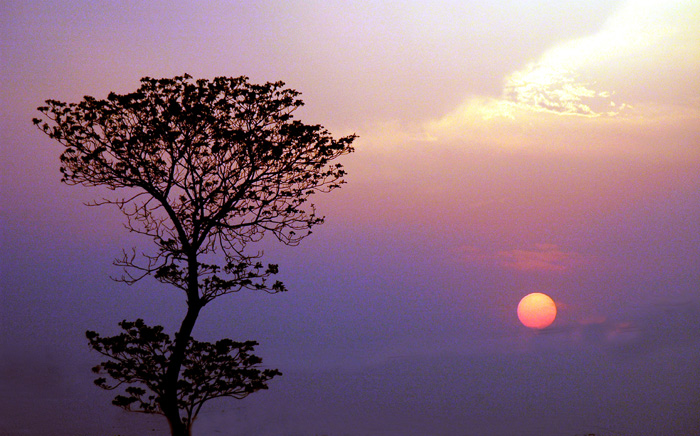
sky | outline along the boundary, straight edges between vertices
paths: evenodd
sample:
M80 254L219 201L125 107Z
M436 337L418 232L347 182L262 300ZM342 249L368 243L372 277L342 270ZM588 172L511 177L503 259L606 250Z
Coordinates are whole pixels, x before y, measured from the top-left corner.
M148 280L129 287L108 279L120 273L111 263L126 247L148 248L150 242L126 233L119 210L83 205L110 192L60 184L59 147L30 123L46 98L71 102L135 90L141 77L171 77L187 73L196 78L246 75L255 83L281 80L301 93L306 105L295 114L302 122L322 124L337 137L357 133L356 152L342 159L348 171L346 186L314 200L327 221L298 247L286 247L267 239L260 242L266 261L278 264L289 293L275 295L243 293L216 300L203 311L193 334L199 340L257 340L264 365L283 371L270 387L243 400L218 400L206 405L193 434L313 436L536 435L700 435L700 101L700 2L696 1L336 1L1 1L0 5L0 319L0 435L167 435L165 419L123 412L110 404L112 395L93 386L90 368L101 360L86 347L85 329L116 335L119 320L140 318L174 331L185 312L184 294ZM520 299L533 291L551 295L559 311L552 326L536 331L521 325L515 312Z

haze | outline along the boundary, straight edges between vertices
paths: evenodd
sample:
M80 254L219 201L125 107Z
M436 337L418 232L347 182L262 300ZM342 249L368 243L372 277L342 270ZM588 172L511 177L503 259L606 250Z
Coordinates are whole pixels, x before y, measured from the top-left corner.
M207 306L194 333L200 339L258 340L265 365L284 372L267 390L240 401L212 402L195 427L195 434L270 435L682 435L700 434L700 5L695 1L344 1L236 2L51 1L4 1L0 7L0 210L1 240L0 435L167 435L166 420L123 412L109 404L112 395L93 386L90 369L100 358L88 351L84 330L115 333L120 320L139 318L174 329L184 310L184 295L146 280L131 288L108 279L120 271L110 263L127 247L148 248L148 242L126 233L118 210L82 206L110 192L59 184L59 148L30 123L44 99L73 100L135 90L141 77L248 75L254 82L282 80L301 93L306 106L295 115L307 123L321 123L336 136L358 133L357 152L343 161L350 175L344 188L314 200L328 221L298 247L289 248L264 240L265 260L280 264L280 276L291 292L281 295L239 294ZM553 325L537 333L522 326L515 315L519 299L534 291L554 298L559 311Z

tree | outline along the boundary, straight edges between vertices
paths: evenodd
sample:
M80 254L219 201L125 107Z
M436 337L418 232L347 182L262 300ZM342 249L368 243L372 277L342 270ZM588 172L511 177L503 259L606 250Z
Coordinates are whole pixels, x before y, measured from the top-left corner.
M285 88L283 82L252 84L244 77L193 80L188 74L170 79L142 78L139 90L123 95L111 93L102 101L86 95L78 104L49 100L39 110L46 118L33 120L36 125L65 148L61 156L62 181L68 185L104 186L119 193L114 197L93 204L114 204L126 215L126 228L151 239L156 251L137 257L135 249L114 262L126 272L119 280L132 284L147 276L180 289L186 294L187 310L172 345L159 327L149 328L139 322L121 324L127 335L101 339L95 332L87 332L91 347L118 362L124 347L140 348L138 358L121 360L121 369L105 366L106 373L121 383L141 383L154 397L143 402L140 388L128 390L128 400L116 398L117 405L137 405L143 413L162 413L169 421L173 435L189 435L192 422L187 412L193 398L206 398L187 394L183 381L194 390L205 386L213 392L225 392L225 388L193 376L187 371L199 365L196 355L215 349L220 357L236 349L245 356L253 345L228 342L205 345L192 340L192 331L202 308L217 297L247 289L276 293L287 290L280 281L270 282L270 277L278 272L277 265L260 263L261 253L250 253L248 247L269 233L286 245L296 245L323 221L308 200L314 193L331 191L344 183L345 168L334 160L353 151L354 135L335 139L322 126L305 124L293 118L293 112L303 104L297 91ZM273 372L243 383L248 390L263 388ZM135 370L134 364L150 376L127 378L120 371ZM219 362L221 367L238 361L246 368L257 363L257 359ZM98 379L98 386L112 387Z
M102 338L96 332L88 331L86 335L92 348L111 359L93 368L93 372L108 375L118 383L110 385L104 377L97 378L94 383L104 389L111 390L123 384L141 384L146 386L151 393L137 386L130 386L125 389L126 395L117 395L112 403L126 410L154 414L162 414L158 401L164 392L159 382L165 376L174 345L161 326L150 327L145 325L141 318L133 322L122 321L120 325L125 332L117 336ZM220 340L215 343L201 342L189 339L182 365L183 370L178 383L178 408L183 412L182 420L185 424L193 423L205 402L217 397L230 397L241 399L258 390L267 388L266 382L281 372L277 370L267 369L261 371L256 366L262 359L250 353L258 343L253 341L235 342L229 339Z

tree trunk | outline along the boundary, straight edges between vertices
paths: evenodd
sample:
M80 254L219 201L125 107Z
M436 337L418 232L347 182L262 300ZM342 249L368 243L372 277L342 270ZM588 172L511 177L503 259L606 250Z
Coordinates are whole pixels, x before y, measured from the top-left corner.
M177 419L173 422L169 417L168 419L170 426L171 432L171 436L191 436L191 429L181 421L178 412Z
M198 289L198 264L196 255L189 257L188 268L188 310L179 330L175 337L175 343L164 379L164 389L160 404L163 412L170 424L172 436L191 436L190 423L183 423L177 402L178 398L177 383L179 379L180 372L186 353L187 345L191 337L192 332L202 306Z
M172 436L190 436L189 426L183 423L180 415L180 411L177 403L178 393L177 385L183 361L185 357L187 344L188 343L201 307L199 304L193 305L189 304L186 316L181 325L180 329L176 335L174 351L171 355L164 381L164 390L161 400L161 409L168 420L170 424Z

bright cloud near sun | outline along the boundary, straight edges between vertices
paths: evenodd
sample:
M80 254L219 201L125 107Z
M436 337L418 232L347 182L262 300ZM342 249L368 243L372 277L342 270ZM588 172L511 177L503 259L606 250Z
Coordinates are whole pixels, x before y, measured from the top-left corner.
M607 21L601 30L593 35L561 43L545 52L540 59L509 75L505 82L504 99L531 110L587 116L617 115L627 107L626 101L616 101L616 89L605 89L605 78L596 76L617 72L618 64L625 64L629 68L642 68L651 61L654 68L664 69L671 65L674 69L683 68L679 63L689 63L696 67L700 50L697 3L665 1L634 1L627 4Z
M697 141L700 118L700 80L697 73L700 69L700 3L689 1L629 1L607 20L596 34L559 43L547 50L538 58L505 76L500 97L469 96L456 108L443 116L427 122L410 134L397 134L396 127L390 132L384 132L379 143L387 145L387 135L404 144L407 137L438 143L457 143L477 147L496 147L506 150L528 149L544 151L626 153L646 154L661 153L666 157L698 156ZM632 142L627 139L645 129L645 135ZM658 145L660 138L667 144L662 150Z

